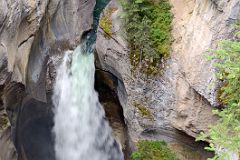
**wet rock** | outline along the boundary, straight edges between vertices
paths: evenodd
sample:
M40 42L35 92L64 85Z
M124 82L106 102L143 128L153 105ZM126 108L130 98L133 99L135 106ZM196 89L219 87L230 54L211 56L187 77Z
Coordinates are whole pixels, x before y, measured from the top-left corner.
M56 64L51 63L55 57L61 57L66 50L72 50L80 43L83 33L91 29L93 21L93 11L95 4L95 0L17 0L13 1L4 1L0 3L0 93L1 97L0 102L1 118L6 118L11 126L10 130L8 133L11 138L9 138L9 143L15 141L19 133L15 130L20 127L18 121L22 115L21 108L23 100L27 97L31 97L35 101L45 103L47 102L46 92L52 89L55 73L54 68ZM18 143L18 152L21 152L20 156L24 159L26 155L22 153L21 142ZM8 153L0 151L0 159L7 160L6 155ZM29 121L34 121L34 114L28 114ZM3 140L0 132L0 142ZM7 115L2 116L2 113L7 113ZM37 113L37 107L33 110ZM13 153L13 150L9 150L9 153ZM35 158L29 157L32 160ZM44 121L41 123L47 122L42 119ZM37 121L35 124L38 125Z
M39 101L33 98L27 96L23 99L23 103L19 108L17 123L15 134L16 135L15 144L18 154L18 160L55 160L54 139L52 134L53 120L53 111L52 113L53 105L51 99L51 94L48 94L48 98L47 103Z
M37 0L20 0L16 1L4 1L0 6L1 16L0 45L1 43L0 58L7 54L8 68L8 72L12 73L11 80L27 85L27 90L37 99L42 100L46 100L44 85L45 83L46 64L49 55L55 53L61 53L66 50L75 48L80 42L82 34L86 31L90 30L93 20L92 15L95 2L94 0L81 1L73 0L63 0L65 1L56 0L52 1L46 0L41 1Z

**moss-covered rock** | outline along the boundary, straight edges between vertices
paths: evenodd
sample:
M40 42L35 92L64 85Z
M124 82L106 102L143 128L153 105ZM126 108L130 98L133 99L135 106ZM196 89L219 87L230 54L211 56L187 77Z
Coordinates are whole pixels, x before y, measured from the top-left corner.
M115 10L116 12L116 8L108 8L103 14L103 15L100 20L99 25L105 33L106 38L107 37L111 37L113 33L112 32L112 24L111 15L112 15Z

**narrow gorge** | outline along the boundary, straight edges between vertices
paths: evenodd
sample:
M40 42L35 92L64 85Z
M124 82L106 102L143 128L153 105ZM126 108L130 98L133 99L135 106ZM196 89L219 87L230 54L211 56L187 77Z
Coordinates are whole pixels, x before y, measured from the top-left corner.
M196 141L201 133L212 133L210 125L217 126L218 121L221 117L213 113L214 109L222 110L230 104L223 103L221 97L222 87L231 84L217 76L220 69L215 66L218 60L206 58L207 52L219 48L219 41L225 39L235 41L235 60L239 59L240 53L239 46L240 36L234 34L240 30L236 27L240 21L240 0L131 0L127 1L117 0L1 0L0 5L0 156L0 160L149 160L153 159L180 160L206 160L225 151L229 152L229 157L221 160L239 160L240 147L236 146L237 150L228 150L223 142L220 147L209 138ZM203 148L213 144L220 148L219 153L214 150L208 151ZM155 56L154 46L160 54ZM240 137L233 132L230 132L231 136ZM234 139L236 143L240 145L240 139ZM218 130L219 135L226 132ZM235 89L236 94L240 93Z

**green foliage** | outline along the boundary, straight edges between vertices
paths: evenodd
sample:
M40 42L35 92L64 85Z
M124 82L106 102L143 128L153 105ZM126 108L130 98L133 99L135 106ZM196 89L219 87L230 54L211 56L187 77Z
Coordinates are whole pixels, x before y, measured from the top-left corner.
M170 11L171 7L167 0L162 0L158 2L153 1L149 0L131 0L127 1L122 2L124 12L123 16L125 27L126 33L126 37L130 45L131 50L130 55L132 65L136 68L140 68L143 72L149 75L152 74L156 74L158 71L158 66L160 62L161 58L165 57L169 55L171 43L171 26L172 16Z
M5 114L1 115L0 113L0 129L5 129L8 125L9 122L8 121L7 115Z
M134 106L136 107L143 117L149 118L149 119L153 120L153 116L150 110L146 107L136 102L134 102Z
M230 157L233 153L240 154L240 42L228 40L224 40L220 42L219 49L211 51L209 52L214 54L209 56L210 59L214 59L217 61L215 65L218 70L217 77L223 82L223 86L220 90L219 95L219 99L225 107L222 111L217 110L213 112L221 118L218 123L214 125L210 126L209 133L206 134L202 133L196 140L207 140L210 142L210 146L205 149L215 152L215 157L211 158L211 160L229 160L233 159Z
M115 8L108 8L110 9L106 10L100 20L99 25L103 30L105 32L105 36L107 37L111 37L113 33L112 32L112 22L111 17L112 13L117 9Z
M137 151L134 152L131 157L132 159L133 160L176 160L175 154L168 148L166 143L161 141L155 141L141 140L143 141L139 141L137 145Z

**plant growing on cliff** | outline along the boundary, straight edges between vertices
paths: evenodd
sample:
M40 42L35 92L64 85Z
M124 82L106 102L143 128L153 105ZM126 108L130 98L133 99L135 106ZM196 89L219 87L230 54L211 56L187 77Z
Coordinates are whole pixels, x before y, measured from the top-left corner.
M105 33L104 35L107 37L111 37L113 33L112 32L112 24L111 15L114 14L112 13L118 9L115 8L110 8L106 10L103 14L103 15L100 20L99 25Z
M154 141L142 140L137 143L137 151L133 152L132 157L131 155L132 160L176 160L175 154L168 148L166 143L162 141Z
M5 129L8 125L9 121L8 120L7 115L5 112L4 114L0 114L0 130L1 130Z
M136 102L133 103L135 104L133 104L141 114L142 116L151 120L154 120L154 118L151 112L148 107L145 106Z
M226 40L222 40L219 45L219 49L217 50L210 51L210 53L215 53L208 58L217 60L216 66L218 70L217 75L218 79L222 81L223 85L219 92L219 99L222 103L224 105L224 109L220 110L216 110L213 112L221 118L218 123L214 125L210 126L209 133L202 133L196 140L207 140L210 142L210 146L205 149L215 152L215 157L211 158L211 160L231 160L235 159L231 156L239 156L240 150L240 42L238 41Z
M131 62L134 68L139 68L145 73L150 74L154 74L158 72L158 66L160 62L161 58L165 57L169 54L170 50L171 42L171 26L172 16L170 11L171 7L167 0L162 0L158 2L149 0L130 0L128 1L122 1L123 8L124 12L123 16L124 22L124 26L126 33L126 37L130 45L130 56Z

